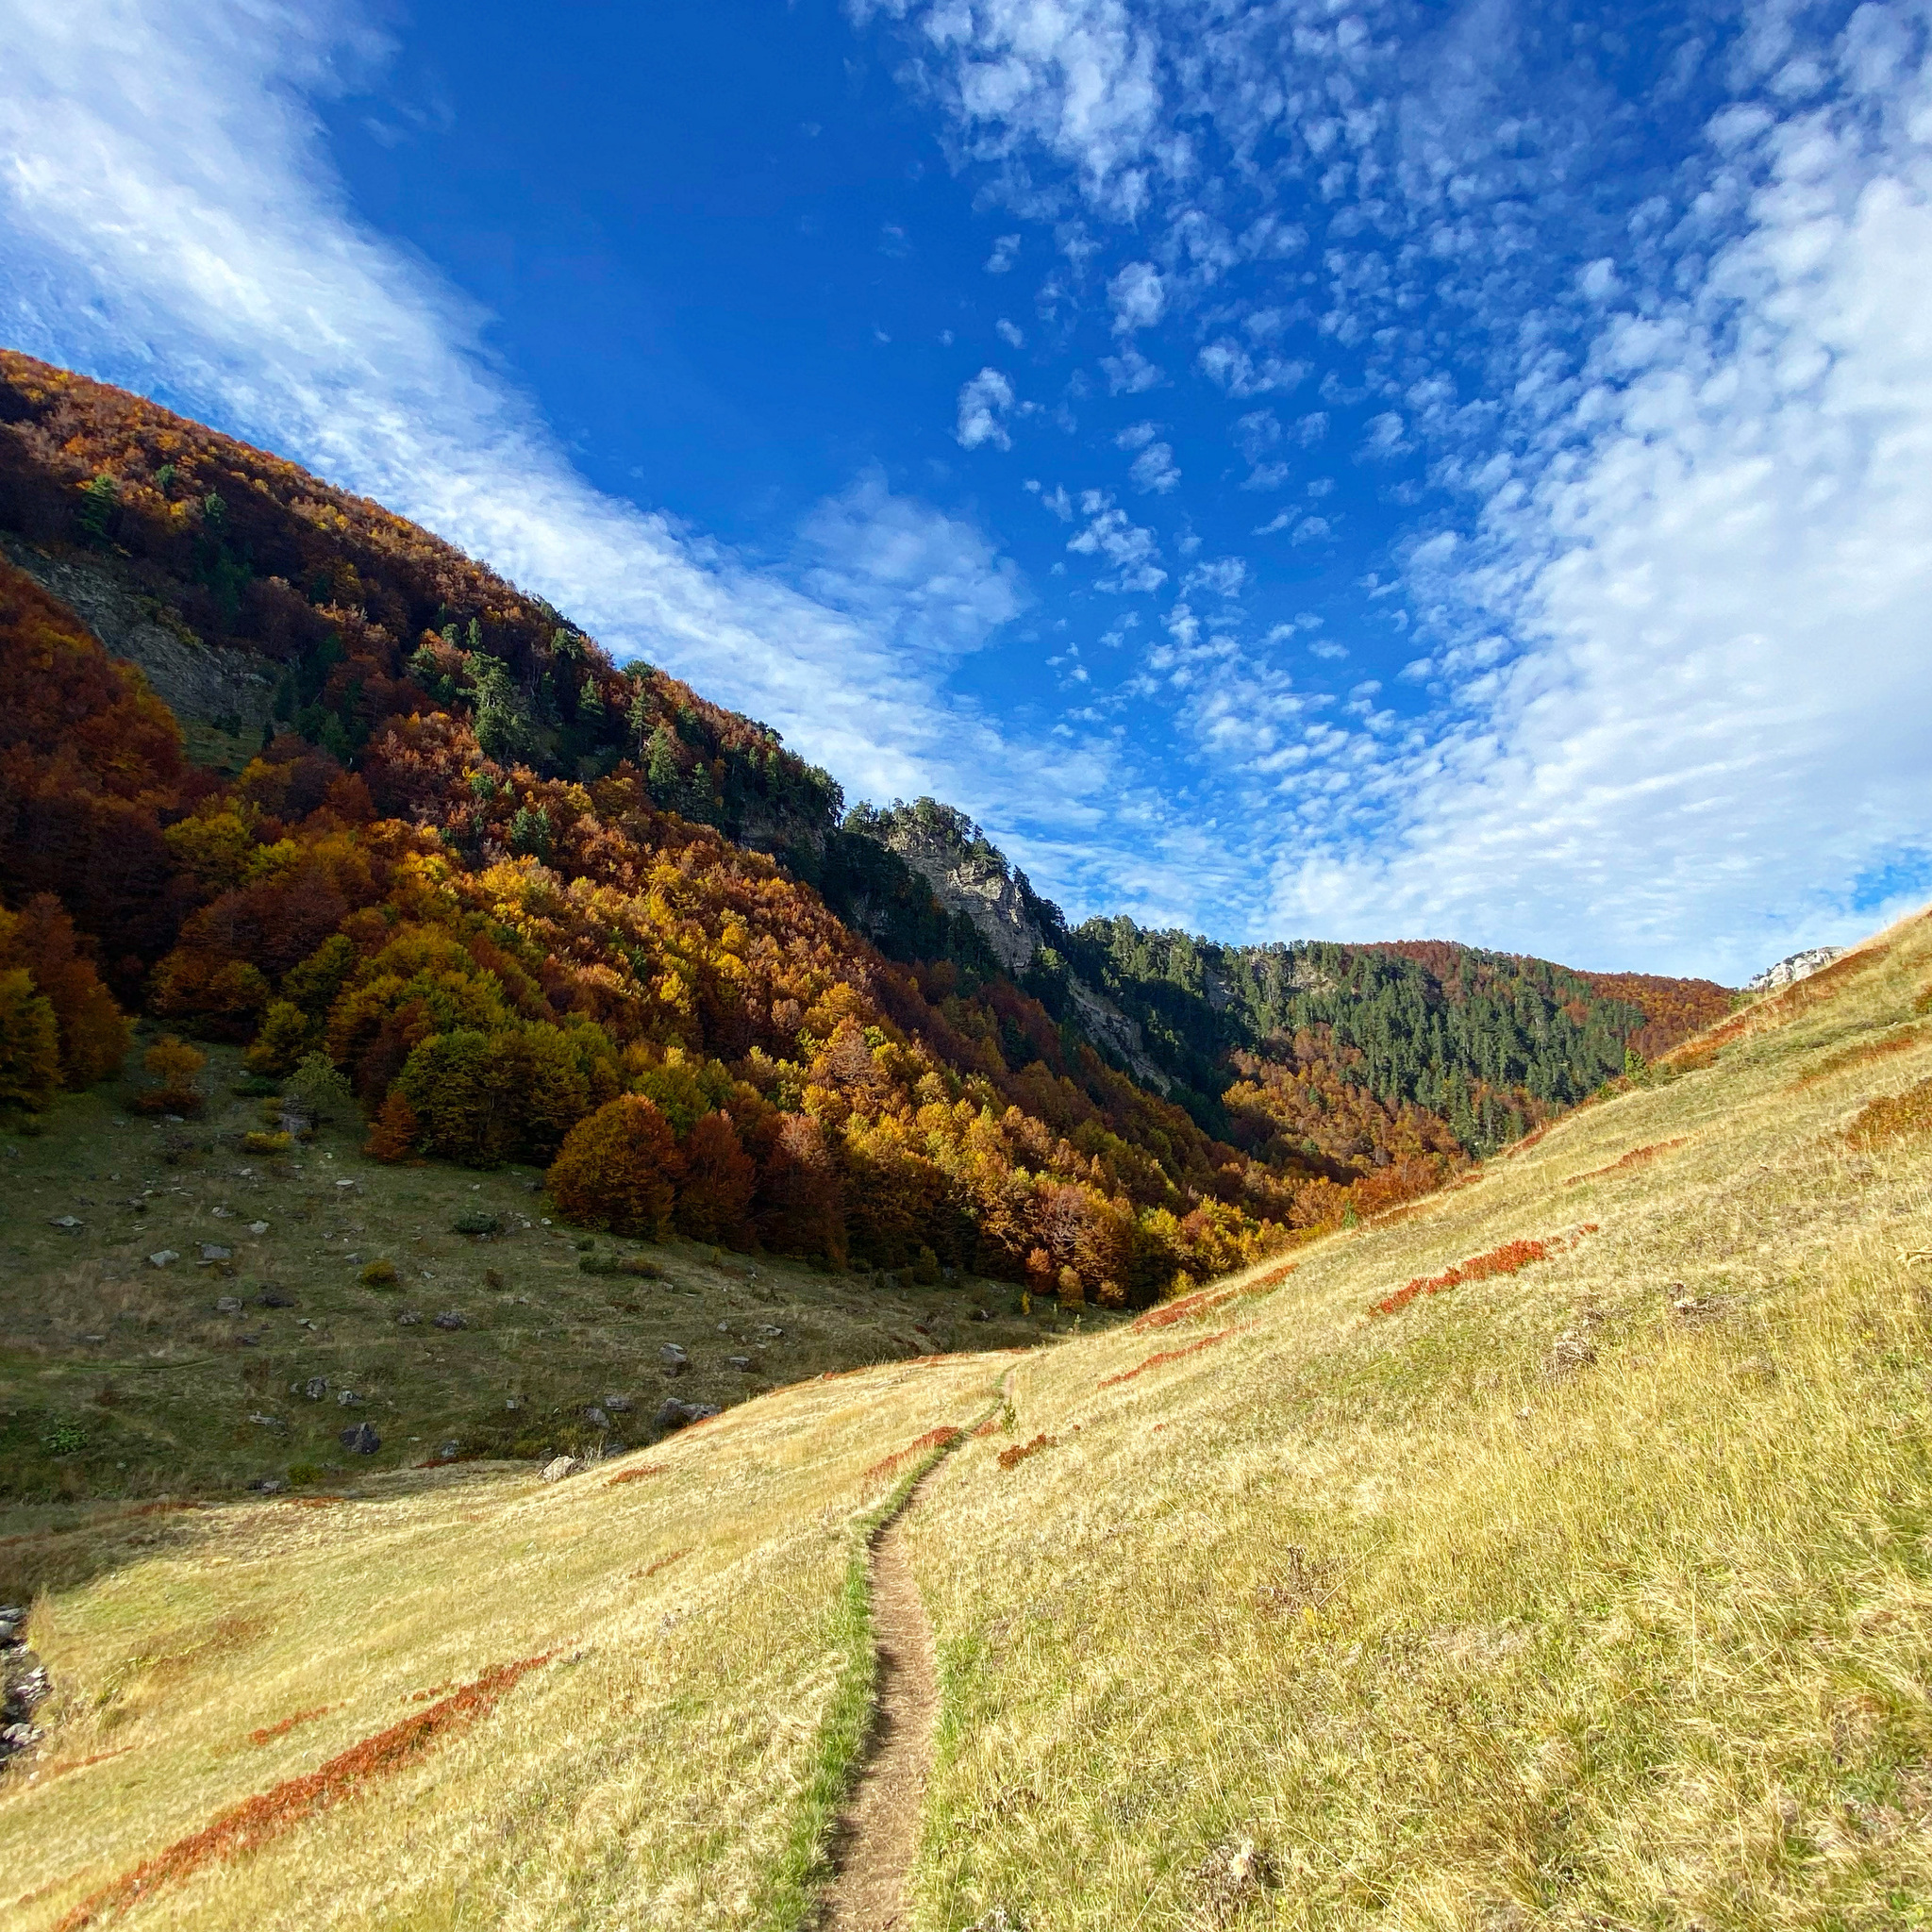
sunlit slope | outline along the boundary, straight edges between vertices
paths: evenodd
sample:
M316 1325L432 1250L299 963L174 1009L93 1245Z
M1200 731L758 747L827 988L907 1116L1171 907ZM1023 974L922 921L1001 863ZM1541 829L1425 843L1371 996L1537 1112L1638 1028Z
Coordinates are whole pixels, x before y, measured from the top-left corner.
M917 1877L921 1926L956 1929L997 1907L1034 1930L1251 1922L1310 1927L1889 1927L1932 1924L1932 1480L1927 1446L1928 1267L1904 1257L1932 1244L1927 1125L1867 1146L1845 1133L1863 1104L1932 1076L1932 1031L1915 1005L1932 983L1932 924L1922 920L1717 1032L1715 1063L1585 1109L1460 1190L1309 1251L1285 1285L1172 1322L1027 1358L1017 1371L1012 1435L971 1444L945 1466L911 1533L945 1671L947 1713Z
M906 1471L881 1462L937 1426L971 1423L988 1407L1006 1361L982 1356L880 1369L782 1391L643 1453L546 1488L528 1472L442 1472L375 1481L364 1499L124 1516L75 1538L69 1584L41 1598L31 1633L57 1683L49 1741L36 1765L0 1781L0 1923L24 1928L118 1924L192 1927L715 1926L791 1924L836 1791L818 1774L849 1749L870 1663L854 1561L860 1524Z

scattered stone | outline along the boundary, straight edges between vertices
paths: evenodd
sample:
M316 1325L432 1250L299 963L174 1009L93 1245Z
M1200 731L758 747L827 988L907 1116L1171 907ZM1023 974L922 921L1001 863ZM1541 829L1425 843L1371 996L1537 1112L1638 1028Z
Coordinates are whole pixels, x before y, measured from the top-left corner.
M560 1456L554 1458L542 1468L540 1479L545 1483L553 1483L563 1480L579 1473L586 1466L577 1458L567 1456Z
M445 1441L440 1444L436 1452L437 1459L448 1462L457 1460L461 1453L461 1444L454 1439Z
M784 1337L785 1331L782 1327L769 1324L763 1324L758 1329L760 1335L770 1339L778 1339Z
M975 1307L970 1311L969 1320L974 1323L985 1323L991 1320L990 1312L982 1307Z
M49 1224L60 1231L71 1234L79 1232L83 1224L78 1219L72 1215L64 1215L51 1220Z
M339 1179L334 1184L338 1190L353 1188L356 1184L355 1179Z
M219 1206L210 1210L212 1218L232 1218L233 1210L225 1206Z
M329 1386L327 1378L324 1376L317 1376L309 1379L303 1385L302 1391L308 1400L318 1402L324 1400L328 1393Z
M259 1476L249 1480L247 1487L250 1491L269 1494L280 1493L288 1487L282 1478L271 1476Z
M453 1310L446 1310L437 1314L433 1319L433 1324L440 1329L449 1331L461 1330L465 1325L464 1318L459 1312Z
M725 1358L727 1366L741 1372L749 1372L754 1365L752 1357L735 1354Z
M690 1367L690 1358L682 1347L674 1343L667 1343L660 1348L660 1361L666 1374L675 1376L685 1373Z
M520 1410L522 1405L521 1398L513 1395L506 1398L505 1407L507 1411L514 1412Z
M362 1395L352 1390L344 1389L337 1391L336 1398L338 1406L347 1407L360 1406L363 1401Z
M279 1431L286 1428L286 1424L281 1419L258 1412L251 1412L248 1419L251 1424Z
M667 1433L715 1416L721 1412L717 1406L684 1402L675 1398L668 1398L655 1413L654 1424L659 1431Z
M396 1318L398 1325L418 1325L425 1320L420 1311L406 1309L398 1311Z
M271 1288L263 1291L258 1297L258 1305L263 1308L277 1309L291 1308L295 1306L293 1299L277 1290Z
M149 1265L158 1269L163 1269L179 1260L180 1257L178 1253L170 1249L163 1249L148 1256L147 1260Z
M353 1453L363 1455L374 1455L380 1447L380 1437L367 1422L361 1422L341 1431L338 1438L343 1447Z
M248 1232L252 1235L258 1237L266 1235L270 1230L270 1224L264 1221L257 1221L248 1224Z
M631 1412L635 1407L633 1399L622 1393L606 1393L602 1399L602 1407L613 1414L626 1414Z
M241 1314L243 1309L243 1303L236 1296L222 1296L216 1300L215 1308L218 1313L231 1316Z
M607 1430L610 1425L610 1419L604 1409L595 1406L590 1406L584 1411L585 1419L591 1426Z
M0 1651L11 1648L22 1642L19 1632L25 1625L27 1616L25 1607L19 1606L0 1606Z
M81 1337L82 1341L88 1343L103 1343L107 1339L104 1334L88 1334Z
M225 1245L205 1242L200 1244L200 1258L204 1265L230 1260L233 1257L233 1250Z

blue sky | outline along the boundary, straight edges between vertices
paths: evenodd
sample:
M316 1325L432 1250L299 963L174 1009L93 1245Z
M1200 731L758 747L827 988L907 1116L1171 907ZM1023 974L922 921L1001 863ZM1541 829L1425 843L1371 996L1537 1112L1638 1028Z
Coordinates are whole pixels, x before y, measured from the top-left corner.
M622 656L642 653L775 725L860 798L935 792L975 815L1074 915L1115 909L1229 938L1446 936L1611 967L1745 974L1790 949L1858 935L1932 891L1924 722L1932 688L1932 92L1923 5L1403 5L1400 0L675 0L650 8L208 0L190 6L0 1L0 334L271 445L423 521L573 612Z

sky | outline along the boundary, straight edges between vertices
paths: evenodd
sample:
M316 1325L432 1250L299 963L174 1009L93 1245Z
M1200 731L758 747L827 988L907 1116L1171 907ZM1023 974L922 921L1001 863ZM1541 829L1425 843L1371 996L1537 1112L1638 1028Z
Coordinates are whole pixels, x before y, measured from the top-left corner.
M933 794L965 808L1073 918L1116 911L1229 941L1447 937L1593 967L1742 977L1802 945L1849 942L1932 897L1932 78L1924 0L1608 7L1543 0L671 0L517 7L491 0L0 0L0 340L145 393L385 502L556 603L623 658L642 656L778 729L858 801Z

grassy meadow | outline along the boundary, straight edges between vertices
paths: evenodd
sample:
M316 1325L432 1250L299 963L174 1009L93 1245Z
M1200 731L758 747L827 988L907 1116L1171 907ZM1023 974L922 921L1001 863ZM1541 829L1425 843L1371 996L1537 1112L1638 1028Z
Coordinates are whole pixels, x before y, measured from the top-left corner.
M550 1217L536 1169L476 1173L440 1163L386 1167L360 1153L361 1134L325 1126L315 1141L280 1157L247 1153L242 1141L265 1123L234 1050L216 1048L200 1083L210 1101L204 1117L177 1126L135 1113L121 1082L58 1102L38 1136L0 1133L0 1601L40 1580L4 1539L65 1520L58 1507L94 1498L204 1494L262 1479L294 1487L429 1460L453 1442L458 1456L535 1458L640 1443L664 1397L721 1407L826 1371L962 1349L1036 1341L1063 1324L1050 1306L1024 1319L1008 1284L841 1274L681 1241L591 1241ZM381 1440L374 1457L344 1454L340 1431L366 1421ZM591 1260L654 1267L656 1276L583 1271ZM667 1377L660 1350L682 1347L690 1367ZM467 1216L495 1224L487 1235L458 1232ZM205 1264L204 1244L229 1254Z
M944 1707L911 1895L918 1931L1218 1926L1472 1928L1472 1932L1849 1932L1932 1924L1932 1103L1908 1095L1932 1077L1932 919L1917 920L1690 1045L1657 1080L1587 1106L1448 1191L1139 1319L1021 1355L961 1354L778 1387L697 1428L548 1488L507 1464L367 1471L294 1494L191 1507L71 1503L14 1511L38 1588L30 1633L57 1685L38 1757L0 1774L0 1917L8 1926L789 1927L807 1924L840 1772L853 1752L868 1680L861 1539L932 1429L979 1425L929 1480L907 1534L939 1643ZM509 1294L604 1291L548 1229L491 1244ZM431 1245L426 1267L481 1265ZM514 1210L517 1176L482 1182ZM502 1364L540 1374L528 1341Z

